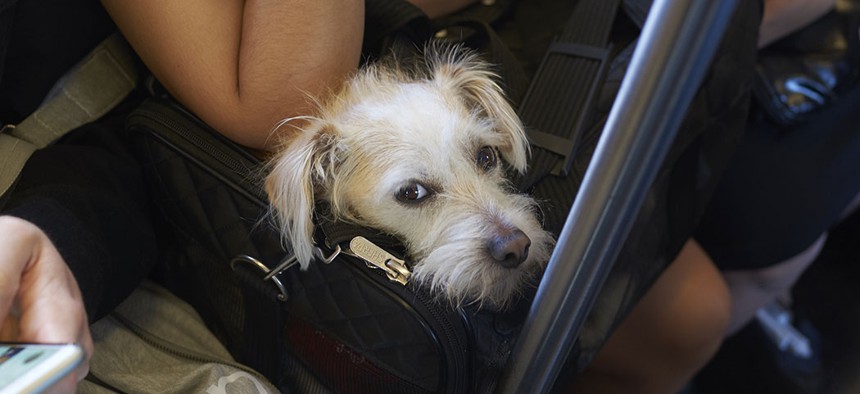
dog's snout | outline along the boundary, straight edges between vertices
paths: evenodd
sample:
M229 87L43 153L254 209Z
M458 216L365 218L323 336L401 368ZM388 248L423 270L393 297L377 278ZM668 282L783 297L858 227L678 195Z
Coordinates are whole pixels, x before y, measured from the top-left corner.
M518 228L505 234L498 234L491 239L489 245L490 252L494 260L504 267L509 268L513 268L519 266L522 262L526 260L531 241L527 235Z

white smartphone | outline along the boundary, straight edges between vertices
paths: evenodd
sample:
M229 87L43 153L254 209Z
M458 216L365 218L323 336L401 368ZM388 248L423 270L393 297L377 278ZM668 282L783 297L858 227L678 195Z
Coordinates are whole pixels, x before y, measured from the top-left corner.
M23 343L0 343L0 394L38 393L46 389L74 370L83 360L84 354L80 346L73 344L45 344Z

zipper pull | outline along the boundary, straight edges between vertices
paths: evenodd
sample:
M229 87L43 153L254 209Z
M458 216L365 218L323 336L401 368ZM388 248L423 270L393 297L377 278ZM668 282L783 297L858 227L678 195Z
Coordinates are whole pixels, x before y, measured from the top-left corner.
M368 266L372 268L382 269L390 280L395 281L405 286L411 276L411 273L403 260L397 258L375 244L363 237L357 236L352 239L349 244L350 254L360 258L365 261Z

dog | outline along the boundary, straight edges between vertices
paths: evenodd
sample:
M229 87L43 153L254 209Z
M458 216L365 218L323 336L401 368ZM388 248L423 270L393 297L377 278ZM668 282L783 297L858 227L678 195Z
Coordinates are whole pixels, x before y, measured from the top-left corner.
M505 176L507 170L525 172L529 149L523 125L510 105L488 64L468 49L430 44L416 60L408 61L396 57L363 67L324 103L317 102L318 116L305 118L302 127L287 138L271 163L265 186L279 228L303 269L314 260L313 215L317 199L328 203L333 219L347 221L386 232L398 238L405 245L408 260L414 262L412 280L454 304L503 309L547 263L554 240L540 225L536 201L516 192ZM287 118L280 127L295 120Z

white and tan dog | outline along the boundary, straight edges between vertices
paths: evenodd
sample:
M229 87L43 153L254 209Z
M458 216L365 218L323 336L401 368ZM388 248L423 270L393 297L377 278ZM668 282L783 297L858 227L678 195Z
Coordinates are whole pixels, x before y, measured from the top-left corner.
M334 219L345 220L387 232L399 238L406 246L409 260L414 262L412 278L457 305L472 303L497 309L504 308L525 283L547 263L553 240L536 219L536 203L529 197L515 193L504 175L503 161L521 173L526 167L528 148L523 126L494 80L495 76L473 53L457 48L428 47L420 61L405 65L396 61L364 67L331 101L320 105L318 117L312 118L276 156L267 180L267 191L284 235L303 268L313 260L312 219L315 198L329 202Z

